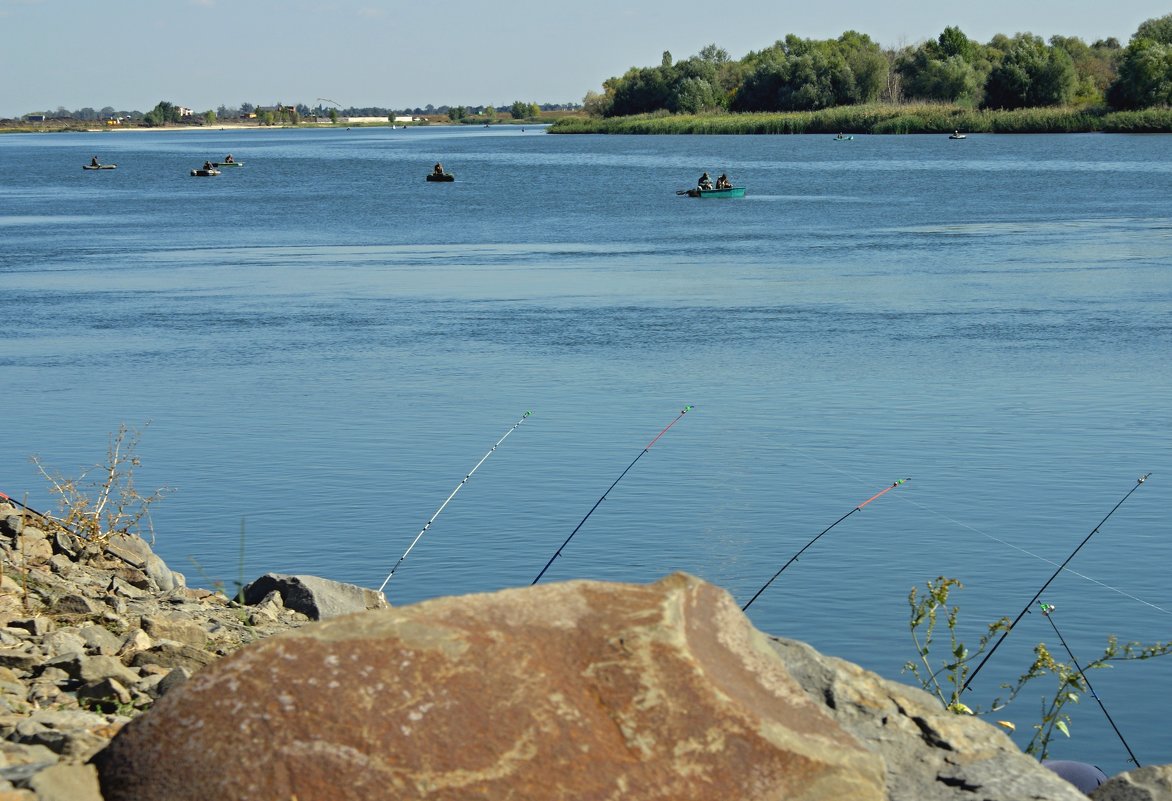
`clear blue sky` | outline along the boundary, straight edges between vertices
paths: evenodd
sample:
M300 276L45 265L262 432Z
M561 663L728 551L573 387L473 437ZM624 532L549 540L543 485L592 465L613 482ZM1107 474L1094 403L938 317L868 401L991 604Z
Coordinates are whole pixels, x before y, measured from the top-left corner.
M933 39L948 24L985 43L996 33L1079 36L1089 42L1112 35L1125 44L1141 21L1172 12L1168 3L1151 0L990 0L951 2L940 0L834 0L830 2L775 0L579 0L571 2L439 0L0 0L0 116L9 117L59 106L149 110L161 99L201 111L221 105L291 103L330 98L344 106L507 105L513 102L580 102L586 92L630 67L657 65L664 49L682 59L715 42L736 59L792 33L804 38L831 38L854 28L886 47Z

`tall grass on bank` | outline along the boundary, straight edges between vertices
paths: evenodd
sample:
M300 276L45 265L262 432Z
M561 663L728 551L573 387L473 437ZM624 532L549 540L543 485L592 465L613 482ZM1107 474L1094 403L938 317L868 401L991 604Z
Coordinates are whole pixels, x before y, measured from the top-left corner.
M1172 133L1172 109L1153 109L1131 112L1109 112L1105 109L1064 107L1005 110L980 110L940 104L885 105L869 104L838 107L811 112L675 115L663 113L601 119L581 117L563 118L549 128L550 133L661 134L936 134L958 131L982 133L1061 133L1094 132Z

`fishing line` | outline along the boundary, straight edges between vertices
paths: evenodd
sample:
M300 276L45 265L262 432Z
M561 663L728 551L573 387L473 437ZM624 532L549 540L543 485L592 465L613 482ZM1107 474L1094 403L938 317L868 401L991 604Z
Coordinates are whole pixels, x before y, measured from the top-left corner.
M1081 666L1061 633L1054 622L1052 614L1056 606L1039 602L1042 614L1050 624L1082 678L1086 683L1088 690L1100 707L1112 728L1119 738L1130 757L1129 761L1137 767L1142 767L1090 682L1089 677Z
M999 638L968 677L961 691L967 691L980 671L1022 618L1048 587L1052 583L1079 551L1100 529L1121 505L1144 483L1151 473L1147 473L1139 478L1136 483L1117 503L1091 532L1081 542L1036 593Z
M1053 566L1058 566L1057 562L1013 543L1002 539L914 500L912 496L900 495L900 501L912 504L925 511L953 524L978 534L1000 544ZM1065 571L1076 576L1164 614L1172 615L1172 611L1073 569L1066 566ZM859 477L835 465L823 461L800 449L785 446L790 450L828 469L858 481L862 481Z
M658 440L688 412L694 408L692 405L686 405L672 422L662 429L651 441L635 458L610 486L596 502L553 555L532 582L531 586L538 582L586 521L619 482L643 455L647 453Z
M517 429L533 412L527 410L522 416L484 455L480 460L465 476L456 486L450 494L429 519L396 563L377 591L382 592L396 571L435 520L456 494L477 470L513 431Z
M849 511L808 542L783 565L754 595L742 608L744 612L772 583L781 573L793 563L797 561L799 556L825 534L847 518L884 494L906 482L912 480L910 478L900 479Z

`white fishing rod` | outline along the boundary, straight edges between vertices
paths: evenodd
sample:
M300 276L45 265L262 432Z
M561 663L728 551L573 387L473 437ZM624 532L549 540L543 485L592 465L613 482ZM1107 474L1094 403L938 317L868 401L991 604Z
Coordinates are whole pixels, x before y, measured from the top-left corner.
M527 410L518 421L488 450L480 460L457 485L450 494L429 519L396 563L377 591L382 592L396 571L435 520L453 498L476 471L503 442L506 438L522 424L533 413Z

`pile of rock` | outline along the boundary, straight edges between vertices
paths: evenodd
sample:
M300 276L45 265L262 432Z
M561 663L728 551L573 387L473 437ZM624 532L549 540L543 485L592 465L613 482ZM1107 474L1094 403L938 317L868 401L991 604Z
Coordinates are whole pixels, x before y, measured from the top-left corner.
M269 577L270 590L245 609L219 593L185 587L184 576L169 569L141 537L117 534L104 544L89 543L65 531L47 532L49 525L12 504L0 503L0 800L35 799L99 800L96 770L86 763L122 726L203 667L243 645L308 622L313 615L285 607L279 584Z

